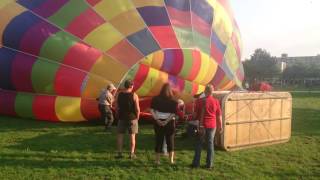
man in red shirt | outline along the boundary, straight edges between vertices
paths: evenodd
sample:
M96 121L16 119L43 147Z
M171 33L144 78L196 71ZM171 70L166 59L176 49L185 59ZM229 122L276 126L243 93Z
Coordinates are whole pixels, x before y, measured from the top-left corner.
M198 99L196 103L196 114L198 121L199 119L198 134L197 140L196 142L194 158L192 163L192 167L196 168L200 166L201 148L204 139L207 143L207 149L206 168L210 169L214 166L212 161L214 154L214 145L213 143L216 130L218 128L219 132L222 133L222 125L221 110L220 106L219 101L212 96L214 89L212 85L207 85L204 92L206 96Z

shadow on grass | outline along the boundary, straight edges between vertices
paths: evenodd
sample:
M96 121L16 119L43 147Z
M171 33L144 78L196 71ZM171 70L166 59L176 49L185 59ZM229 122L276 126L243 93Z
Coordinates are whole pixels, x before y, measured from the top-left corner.
M131 160L127 158L120 159L110 158L101 158L79 157L66 157L62 156L60 157L47 155L38 155L40 154L25 156L27 155L20 156L16 154L13 155L9 154L1 154L1 160L0 167L4 167L11 166L16 167L20 165L30 168L39 168L43 169L50 168L82 168L99 167L106 168L119 167L123 168L130 167L142 166L146 165L146 162L138 160Z
M16 145L10 146L6 148L14 149L23 150L27 149L32 151L45 152L56 151L71 152L76 151L82 153L88 152L99 153L108 152L112 152L116 151L116 133L106 133L101 129L97 130L93 130L74 132L70 133L66 132L58 133L60 132L48 133L34 137L35 138L25 139L21 141ZM143 133L137 134L137 150L152 150L154 137L153 134ZM125 140L124 147L128 149L129 147L129 140L128 136L125 136Z
M103 126L103 122L96 120L84 122L71 123L63 122L51 122L36 120L34 119L20 118L5 116L0 116L0 130L1 132L12 131L33 130L53 129L68 128L92 127L95 126Z

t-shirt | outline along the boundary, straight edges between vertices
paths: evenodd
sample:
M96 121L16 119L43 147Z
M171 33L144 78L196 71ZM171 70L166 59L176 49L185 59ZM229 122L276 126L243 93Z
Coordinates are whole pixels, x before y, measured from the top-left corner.
M220 104L218 100L211 96L209 96L207 97L198 99L196 103L196 107L197 119L200 119L201 117L202 110L204 107L204 113L203 126L206 128L216 128L216 120L218 115L218 118L221 114L221 111Z
M99 97L99 104L105 105L112 106L113 102L114 102L114 98L112 94L107 90L103 90L105 91L102 91Z

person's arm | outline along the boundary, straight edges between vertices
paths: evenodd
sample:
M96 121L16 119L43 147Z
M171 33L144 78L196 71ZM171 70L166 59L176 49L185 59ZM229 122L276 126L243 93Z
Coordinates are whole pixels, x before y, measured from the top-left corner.
M171 113L167 119L163 122L161 123L166 124L170 121L174 119L173 118L175 117L175 114L173 113Z
M112 97L111 93L108 92L106 95L106 100L110 105L111 108L112 106L112 99L111 95Z
M218 128L220 133L224 132L223 131L222 122L222 118L221 109L219 101L217 101L217 110L216 115Z
M199 120L199 104L198 99L195 101L193 115L193 119L200 121Z
M115 112L115 117L118 118L119 118L119 112L118 97L119 93L117 92L114 98L114 107L113 105Z
M201 128L203 128L203 122L204 110L205 106L203 106L202 101L202 99L198 99L196 105L196 116L199 122L198 123L198 129Z
M179 118L179 120L185 119L184 118L184 113L185 115L184 110L183 108L182 110L180 105L177 105L176 109L176 113Z
M137 116L137 120L139 120L140 113L139 98L137 94L135 92L134 94L135 108Z
M164 124L164 122L160 121L157 115L155 110L151 108L150 111L154 119L159 126L163 126Z

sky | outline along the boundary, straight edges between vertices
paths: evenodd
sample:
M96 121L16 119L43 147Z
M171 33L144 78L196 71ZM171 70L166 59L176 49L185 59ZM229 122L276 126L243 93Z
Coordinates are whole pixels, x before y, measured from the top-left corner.
M320 54L320 0L230 0L234 15L240 29L243 43L243 55L242 59L249 58L253 53L255 49L260 48L266 49L273 56L279 57L282 53L286 53L290 56L314 56Z

